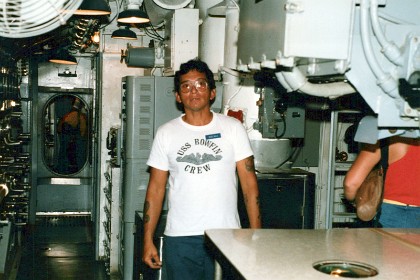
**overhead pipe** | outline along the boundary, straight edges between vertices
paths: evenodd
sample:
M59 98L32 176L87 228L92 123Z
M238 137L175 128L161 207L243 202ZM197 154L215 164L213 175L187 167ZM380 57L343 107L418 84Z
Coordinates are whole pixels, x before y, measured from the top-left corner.
M222 98L222 113L226 114L231 105L230 103L233 98L238 94L242 87L239 84L239 77L234 73L227 69L233 69L236 67L237 55L237 44L239 29L239 7L235 0L225 1L225 32L223 62L223 66L219 67L219 70L229 74L224 76L224 84Z
M225 45L224 62L224 66L232 69L236 67L237 55L237 44L239 33L239 13L240 15L239 7L235 0L231 0L226 3L226 13L225 36Z
M283 74L283 72L276 72L275 74L277 78L280 83L287 91L288 92L292 92L293 90L289 84L287 82Z
M360 20L361 36L364 53L368 63L373 73L377 79L377 83L386 94L393 98L399 97L398 90L398 86L397 82L389 73L385 73L381 68L374 54L370 40L369 23L369 12L368 14L369 6L369 0L360 0Z
M290 91L298 91L310 95L320 97L327 97L333 99L345 95L351 94L356 92L354 88L348 83L344 82L339 82L320 84L314 84L308 81L308 80L297 67L293 67L292 71L287 71L277 72L276 76L279 81L284 87Z
M386 38L379 23L378 8L378 0L371 0L370 7L370 14L372 26L375 35L378 41L382 48L382 51L387 58L393 63L398 66L402 66L404 62L402 54L400 50L394 42L389 42Z
M311 95L321 97L328 97L332 99L349 94L357 92L349 83L344 82L340 82L321 84L316 84L310 83L302 72L295 66L291 71L276 72L276 76L280 83L289 91L297 91ZM361 0L361 29L363 48L368 62L373 72L377 79L378 85L389 95L394 98L398 97L398 87L396 82L392 77L392 76L383 72L375 58L369 39L368 23L369 21L367 10L369 9L369 0ZM377 10L373 13L377 15ZM399 55L393 54L394 57ZM377 4L377 0L373 0ZM395 58L397 62L399 58ZM384 37L380 39L383 41Z

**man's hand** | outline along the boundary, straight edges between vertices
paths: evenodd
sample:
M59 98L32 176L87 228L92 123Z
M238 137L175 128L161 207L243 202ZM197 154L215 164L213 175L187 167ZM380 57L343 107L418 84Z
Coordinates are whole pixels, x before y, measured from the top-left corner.
M144 246L143 255L143 262L149 266L151 268L156 269L160 269L162 265L158 252L153 242L145 242Z

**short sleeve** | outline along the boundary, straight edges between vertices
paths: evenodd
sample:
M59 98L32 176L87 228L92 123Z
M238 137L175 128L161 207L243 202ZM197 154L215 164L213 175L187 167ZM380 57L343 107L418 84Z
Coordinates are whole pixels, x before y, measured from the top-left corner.
M165 134L163 130L159 128L153 141L152 147L151 150L147 163L150 167L153 167L161 170L168 171L169 169L169 164L168 157L165 146L166 141L165 140Z

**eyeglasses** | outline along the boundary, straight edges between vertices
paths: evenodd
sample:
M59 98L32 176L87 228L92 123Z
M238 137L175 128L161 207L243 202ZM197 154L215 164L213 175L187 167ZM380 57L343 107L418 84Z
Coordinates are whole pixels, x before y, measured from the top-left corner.
M194 86L199 93L204 92L208 87L208 82L204 79L198 79L195 81L186 81L182 83L181 82L180 89L181 93L187 93L191 92L191 91Z

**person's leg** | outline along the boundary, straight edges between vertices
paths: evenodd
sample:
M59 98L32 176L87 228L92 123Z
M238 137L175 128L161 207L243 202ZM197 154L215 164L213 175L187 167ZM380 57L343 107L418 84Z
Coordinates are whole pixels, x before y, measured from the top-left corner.
M205 279L208 280L214 280L215 274L215 259L208 253L208 249L206 247L204 243L204 237L203 235L202 241L203 251L204 263L204 267Z
M166 236L163 249L163 260L168 278L170 280L187 280L214 279L214 260L208 255L203 242L203 236L174 237Z

